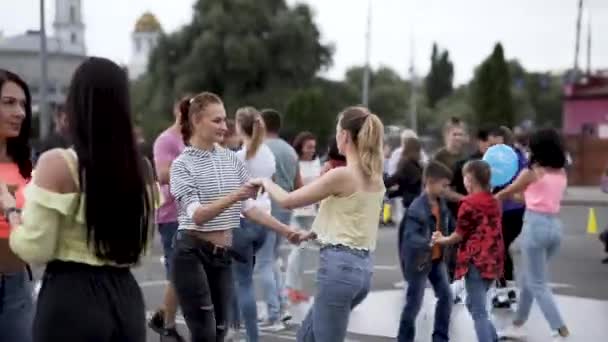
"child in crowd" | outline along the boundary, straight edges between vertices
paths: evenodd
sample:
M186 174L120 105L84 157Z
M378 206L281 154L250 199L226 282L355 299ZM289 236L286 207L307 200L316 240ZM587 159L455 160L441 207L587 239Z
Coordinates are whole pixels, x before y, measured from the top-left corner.
M426 167L423 174L424 188L422 194L415 199L408 208L406 217L401 224L405 226L399 229L403 232L401 252L399 256L408 286L406 296L406 302L402 312L398 336L398 342L413 342L415 338L415 322L422 305L427 279L431 282L437 299L434 324L433 342L443 342L449 340L449 326L453 300L444 259L444 252L440 245L431 246L431 239L433 232L439 231L446 234L452 230L453 220L445 200L441 196L449 185L453 173L440 162L431 161Z
M446 246L460 243L457 254L455 276L456 280L464 277L467 294L466 305L473 319L477 336L479 342L494 342L498 340L496 330L489 317L486 301L488 291L494 281L503 276L504 258L504 245L501 227L501 207L490 191L490 166L484 161L477 160L468 162L463 169L464 184L469 195L462 200L459 209L456 227L456 231L448 237L443 236L442 232L436 231L433 235L434 245Z

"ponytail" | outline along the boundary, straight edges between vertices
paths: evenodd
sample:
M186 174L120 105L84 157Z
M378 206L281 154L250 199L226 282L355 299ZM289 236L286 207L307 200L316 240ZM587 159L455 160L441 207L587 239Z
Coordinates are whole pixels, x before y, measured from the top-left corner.
M181 101L179 105L180 119L181 132L183 140L185 145L190 145L190 139L192 135L192 129L189 116L190 106L192 98L186 98Z
M247 148L246 159L250 159L255 156L259 148L262 144L264 140L266 132L265 123L264 125L263 119L259 113L254 120L252 128L251 144Z
M377 115L370 113L368 109L364 107L349 107L340 114L339 127L349 133L358 155L361 169L365 175L371 178L382 177L383 169L383 153L384 127Z
M266 133L266 128L262 117L259 111L252 107L244 107L237 110L236 115L236 120L242 132L248 136L251 140L251 141L246 150L246 160L253 158L257 153L264 140Z
M372 178L382 177L383 172L383 153L382 149L383 141L383 125L379 118L374 114L369 113L365 119L357 136L357 144L356 144L362 170L364 174Z

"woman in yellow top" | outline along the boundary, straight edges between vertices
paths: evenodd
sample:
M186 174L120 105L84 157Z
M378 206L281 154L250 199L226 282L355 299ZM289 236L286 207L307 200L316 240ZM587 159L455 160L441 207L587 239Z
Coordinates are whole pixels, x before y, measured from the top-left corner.
M16 198L14 208L20 208L23 204L23 188L31 177L32 165L30 158L29 134L32 120L31 99L27 84L18 76L6 70L0 69L0 182L7 184L7 188L11 190ZM31 328L33 312L33 303L31 293L31 278L26 269L26 264L10 250L9 245L10 226L4 214L0 211L0 341L18 341L27 342L31 341Z
M382 176L383 170L383 126L379 118L362 107L352 107L345 110L340 114L337 129L336 139L340 153L346 156L347 167L332 169L311 183L289 194L269 179L255 180L252 184L262 185L272 198L284 208L293 209L321 201L321 206L312 228L321 244L320 265L317 274L317 292L313 306L301 326L297 340L301 342L339 342L345 339L350 311L365 298L369 290L373 267L371 255L376 245L378 226L378 218L381 208L385 191Z
M67 109L72 150L55 149L44 153L38 161L35 177L26 188L23 212L15 208L15 202L4 183L0 188L0 204L11 224L10 248L24 261L34 264L47 264L38 300L32 338L36 342L124 341L144 342L146 338L144 305L141 291L129 268L137 264L151 240L154 213L153 174L145 164L136 147L130 109L127 75L118 65L106 59L89 58L75 71L67 100Z

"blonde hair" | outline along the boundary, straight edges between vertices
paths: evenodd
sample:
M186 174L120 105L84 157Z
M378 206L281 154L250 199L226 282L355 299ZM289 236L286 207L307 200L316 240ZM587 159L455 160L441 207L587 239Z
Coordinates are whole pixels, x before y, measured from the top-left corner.
M349 107L340 114L339 126L344 130L350 133L353 142L356 147L360 161L360 167L365 175L372 178L382 177L383 169L383 155L384 127L378 116L372 113L366 107Z
M260 112L253 107L243 107L238 109L236 113L236 122L240 129L245 134L252 140L248 147L247 145L246 158L248 160L254 157L262 144L266 134L266 130L264 122Z

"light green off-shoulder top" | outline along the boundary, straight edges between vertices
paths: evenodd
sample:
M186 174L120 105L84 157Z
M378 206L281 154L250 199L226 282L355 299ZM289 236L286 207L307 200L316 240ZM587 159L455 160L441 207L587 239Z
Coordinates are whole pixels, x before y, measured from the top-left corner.
M11 250L26 262L32 264L43 264L55 260L83 263L98 266L105 265L129 267L134 265L119 265L96 257L94 250L87 242L84 205L85 203L83 193L58 193L47 190L38 186L33 181L28 184L24 190L25 202L22 213L22 224L12 229L9 242ZM62 154L68 165L74 181L78 184L77 158L73 150L62 150ZM151 224L148 245L150 247L155 229ZM159 204L159 200L154 204L157 208ZM157 195L159 190L153 190ZM159 199L159 195L152 197Z

